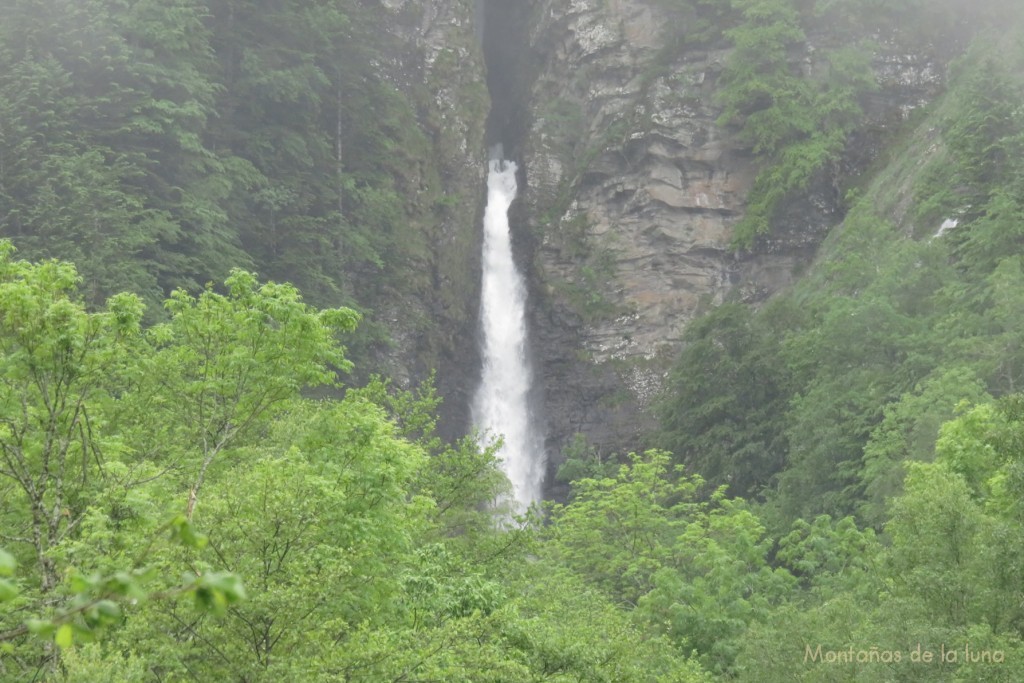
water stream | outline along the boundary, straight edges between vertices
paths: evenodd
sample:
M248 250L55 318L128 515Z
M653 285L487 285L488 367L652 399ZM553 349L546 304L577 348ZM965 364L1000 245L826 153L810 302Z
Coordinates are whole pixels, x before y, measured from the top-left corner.
M514 512L521 512L540 499L545 467L543 440L532 419L530 406L532 375L528 354L526 314L527 293L524 281L514 262L509 225L508 210L516 194L516 164L510 161L501 160L499 156L489 162L482 262L483 275L481 297L482 349L482 376L473 407L473 421L487 442L500 436L504 441L499 453L503 468L512 485Z

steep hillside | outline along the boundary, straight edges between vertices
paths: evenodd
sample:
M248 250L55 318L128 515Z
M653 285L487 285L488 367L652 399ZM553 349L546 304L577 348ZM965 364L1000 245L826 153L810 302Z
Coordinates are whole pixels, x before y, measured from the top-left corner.
M728 299L756 305L797 280L830 230L841 223L850 206L849 190L863 184L914 114L944 91L947 60L960 53L992 7L977 7L964 14L953 4L924 8L893 2L880 12L861 3L794 3L765 0L726 2L688 0L551 3L530 2L530 42L534 55L530 127L521 140L527 178L525 217L535 241L534 275L539 300L534 322L544 369L551 447L557 453L580 434L600 453L623 451L642 442L656 422L652 406L692 321Z
M489 106L472 0L309 3L291 0L269 9L233 0L111 3L103 0L38 2L4 1L0 53L0 235L10 238L25 258L60 257L78 263L91 305L124 288L142 294L149 304L148 319L161 318L160 301L175 286L196 291L236 266L254 268L264 277L295 283L316 306L355 305L365 319L349 343L364 372L381 371L407 385L440 368L441 391L450 397L449 433L465 428L464 393L474 381L474 343L484 128Z
M949 91L911 120L850 194L851 210L827 239L805 277L754 314L733 305L724 306L688 332L662 408L663 444L713 481L731 484L739 495L762 495L782 520L825 512L833 515L858 514L865 523L881 525L891 496L900 493L907 460L932 460L940 424L954 416L961 401L980 402L1019 391L1023 379L1020 314L1022 227L1020 143L1024 137L1022 110L1024 53L1018 28L1007 15L1006 26L981 34L966 54L950 64Z

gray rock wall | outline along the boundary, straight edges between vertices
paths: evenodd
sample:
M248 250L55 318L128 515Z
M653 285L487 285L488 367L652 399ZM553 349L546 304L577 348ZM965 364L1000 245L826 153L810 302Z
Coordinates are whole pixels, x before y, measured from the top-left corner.
M424 261L408 264L410 278L399 278L376 319L387 327L394 345L381 350L375 365L405 387L423 380L435 368L439 392L444 400L439 428L450 438L464 433L468 424L468 404L479 375L476 341L478 304L480 231L477 224L482 213L486 153L484 135L490 103L485 80L486 71L480 40L476 0L382 0L382 29L397 38L395 51L385 69L395 84L417 107L417 116L430 144L409 172L419 177L419 196L407 198L416 206L412 213L429 246Z
M758 170L753 158L716 123L720 111L713 98L729 46L666 50L666 31L684 31L690 17L659 2L639 0L531 0L530 49L539 59L530 97L531 122L521 148L527 176L523 210L536 246L533 263L537 306L533 323L544 389L550 448L555 456L577 431L605 453L643 448L642 433L654 423L649 408L678 349L684 329L698 315L730 296L756 304L793 281L831 227L842 221L839 181L864 169L880 150L885 131L940 91L943 69L929 58L883 49L876 63L883 89L866 104L872 123L843 162L822 175L803 196L783 207L774 234L751 254L734 254L729 243ZM814 68L814 47L807 46L807 68Z

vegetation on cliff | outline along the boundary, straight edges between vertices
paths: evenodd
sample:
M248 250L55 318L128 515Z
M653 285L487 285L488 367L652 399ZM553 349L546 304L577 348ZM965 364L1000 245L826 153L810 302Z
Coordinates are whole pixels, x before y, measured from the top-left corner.
M951 417L959 400L980 401L1021 389L1020 331L1013 320L1020 274L1019 226L1021 222L1019 143L1024 126L1018 105L1024 85L1018 77L1024 54L1013 32L983 39L953 67L949 93L908 133L890 165L869 186L824 248L817 264L795 287L754 312L732 303L692 327L663 409L664 445L719 484L740 476L738 494L765 494L791 519L803 514L862 514L865 521L880 525L878 511L893 488L903 459L929 459L940 422Z
M1003 0L969 3L947 0L923 6L913 1L879 3L860 0L811 1L787 0L678 0L669 4L685 6L703 20L694 31L684 30L679 37L669 35L667 43L684 46L695 41L723 40L732 47L715 97L723 109L718 122L734 130L738 140L754 154L761 168L747 202L746 212L734 228L733 247L754 250L760 239L774 231L780 206L823 176L833 183L852 134L866 124L864 99L878 88L872 62L884 42L909 52L940 49L943 43L957 44L984 25L1000 26L1019 10Z

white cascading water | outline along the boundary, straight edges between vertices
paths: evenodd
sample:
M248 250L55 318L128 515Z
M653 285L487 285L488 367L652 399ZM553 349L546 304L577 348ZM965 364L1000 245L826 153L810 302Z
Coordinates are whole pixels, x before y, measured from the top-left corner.
M524 281L513 260L508 215L508 211L516 193L516 164L498 159L489 161L482 261L483 275L481 297L481 313L483 340L482 357L483 363L481 383L476 395L473 411L474 423L485 438L503 437L503 445L499 453L506 474L512 484L515 512L523 512L532 504L540 500L545 464L543 441L530 416L530 397L532 374L527 354L526 291Z

